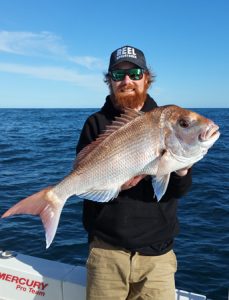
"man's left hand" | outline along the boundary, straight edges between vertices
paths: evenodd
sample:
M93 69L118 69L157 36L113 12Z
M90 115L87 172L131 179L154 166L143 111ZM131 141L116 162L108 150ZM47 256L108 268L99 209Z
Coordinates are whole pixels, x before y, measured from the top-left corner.
M183 177L181 176L186 176L188 172L188 170L193 166L191 165L189 166L176 171L175 172L177 175Z

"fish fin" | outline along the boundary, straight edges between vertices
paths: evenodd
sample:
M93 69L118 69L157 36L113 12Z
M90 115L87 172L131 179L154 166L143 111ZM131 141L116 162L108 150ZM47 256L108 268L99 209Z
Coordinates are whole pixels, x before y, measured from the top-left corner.
M3 218L18 214L24 214L39 215L42 221L43 225L45 229L46 243L46 249L49 247L53 240L56 232L59 221L60 215L64 204L63 201L58 198L57 197L52 190L52 187L49 187L24 199L20 201L2 215L2 219Z
M113 133L120 129L120 128L124 126L143 114L144 114L144 112L136 111L132 109L126 109L122 115L121 113L121 116L115 118L115 119L111 124L106 127L103 133L99 135L97 139L82 149L78 154L74 163L74 168L75 170L78 166L87 155L91 152L109 136Z
M170 172L169 174L159 177L158 176L152 177L152 183L156 197L159 202L165 193L169 182L170 176Z
M146 165L142 171L142 174L154 175L154 177L157 172L158 166L158 162L159 158L157 156L155 159Z
M106 190L93 190L83 193L79 195L76 196L79 196L81 198L86 198L86 199L98 202L108 202L108 201L113 199L117 197L120 191L120 188L114 188L116 189Z
M161 157L159 161L158 168L156 175L157 177L161 177L178 170L189 166L195 162L196 162L196 159L192 157L189 158L177 155L169 151L165 151L163 155Z

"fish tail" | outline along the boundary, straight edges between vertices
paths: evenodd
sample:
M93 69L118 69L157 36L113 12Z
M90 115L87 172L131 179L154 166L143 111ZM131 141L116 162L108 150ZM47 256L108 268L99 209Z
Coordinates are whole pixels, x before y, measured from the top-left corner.
M3 218L18 214L24 214L39 215L42 221L45 230L46 242L46 249L49 247L53 240L56 233L57 228L59 221L60 216L63 206L65 202L57 197L52 188L53 187L49 187L38 192L20 201L4 213L1 218Z

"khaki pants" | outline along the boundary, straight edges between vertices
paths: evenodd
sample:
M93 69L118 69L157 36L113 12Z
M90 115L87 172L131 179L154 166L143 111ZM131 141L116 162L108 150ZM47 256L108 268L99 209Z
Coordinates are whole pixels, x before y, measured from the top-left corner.
M157 256L143 256L136 253L132 255L131 253L123 249L118 249L100 240L96 239L90 244L90 252L87 264L87 300L146 300L150 299L155 300L175 300L175 282L174 277L177 267L176 256L172 250L163 255Z

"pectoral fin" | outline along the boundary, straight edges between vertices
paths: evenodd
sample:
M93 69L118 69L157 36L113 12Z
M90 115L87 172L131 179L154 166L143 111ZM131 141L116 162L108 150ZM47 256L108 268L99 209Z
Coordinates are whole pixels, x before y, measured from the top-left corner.
M169 174L159 177L158 176L154 177L152 177L152 183L156 197L159 202L165 193L169 182L170 176L170 172Z
M193 163L193 158L188 158L176 155L167 151L161 157L159 162L158 165L158 169L156 175L158 177L166 176L166 175L183 168Z

